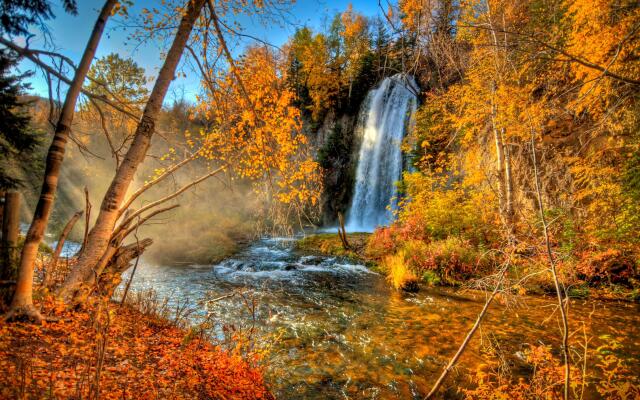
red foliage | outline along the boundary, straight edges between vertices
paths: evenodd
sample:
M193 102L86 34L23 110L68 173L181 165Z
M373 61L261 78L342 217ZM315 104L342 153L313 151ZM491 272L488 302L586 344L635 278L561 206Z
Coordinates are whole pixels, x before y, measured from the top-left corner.
M633 257L625 252L617 249L609 249L602 251L586 251L582 253L580 261L575 268L581 278L591 283L629 284L630 279L637 277L637 268L636 263Z
M423 229L416 224L408 223L401 224L395 223L388 227L381 227L376 229L369 239L366 250L367 256L379 260L385 256L396 252L402 246L404 242L411 240L420 240L428 242L428 238L424 234Z
M229 354L198 337L191 338L182 330L128 308L119 308L113 304L71 314L50 303L46 310L46 315L54 315L60 320L40 326L29 324L0 322L0 398L55 398L150 399L273 399L265 385L261 371L236 355Z

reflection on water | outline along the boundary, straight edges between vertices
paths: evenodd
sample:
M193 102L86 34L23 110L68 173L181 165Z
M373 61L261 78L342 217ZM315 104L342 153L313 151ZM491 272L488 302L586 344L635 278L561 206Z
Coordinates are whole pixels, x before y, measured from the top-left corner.
M238 327L256 324L258 338L274 342L269 361L268 378L276 395L284 399L410 399L423 397L474 321L484 302L484 294L457 294L449 290L428 290L415 294L401 294L390 290L383 277L338 258L302 255L291 249L293 241L289 239L266 239L257 242L235 257L215 266L174 267L141 265L133 282L133 289L152 289L176 302L187 299L204 313L215 315L222 322ZM560 333L553 299L527 298L515 307L507 308L498 305L489 312L481 330L461 360L462 366L472 367L482 361L481 341L491 339L517 370L519 363L518 355L530 344L550 344L558 349ZM573 327L582 331L582 323L593 340L588 346L595 347L601 344L598 337L607 333L621 342L627 355L640 358L639 305L620 303L572 301L570 315ZM255 322L244 301L237 296L209 302L234 290L245 290L256 300ZM465 383L464 374L461 369L454 378L460 383Z

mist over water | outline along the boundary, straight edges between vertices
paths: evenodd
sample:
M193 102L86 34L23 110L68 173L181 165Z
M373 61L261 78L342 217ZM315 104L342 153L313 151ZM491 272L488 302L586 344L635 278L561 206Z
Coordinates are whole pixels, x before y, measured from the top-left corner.
M369 232L374 230L377 226L386 225L393 219L392 211L397 205L397 189L395 184L401 177L403 163L401 145L408 126L416 110L417 100L413 88L417 87L413 78L403 74L397 74L392 77L384 79L379 86L370 91L361 108L356 132L362 132L362 137L359 154L354 195L347 217L347 230Z

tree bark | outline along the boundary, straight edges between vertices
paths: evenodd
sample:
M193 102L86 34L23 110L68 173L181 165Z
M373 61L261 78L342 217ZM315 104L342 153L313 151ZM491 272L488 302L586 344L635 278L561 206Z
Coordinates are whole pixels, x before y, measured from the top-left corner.
M147 238L126 246L121 247L113 257L106 267L99 281L99 286L100 294L110 300L115 290L122 281L122 274L132 266L131 262L135 259L141 256L144 251L153 243L152 239Z
M50 285L51 281L51 273L56 269L58 260L62 250L65 242L68 235L71 231L79 218L83 215L84 211L81 210L76 212L70 219L65 226L58 240L54 253L50 262L46 269L44 276L42 285L46 287Z
M80 250L78 253L78 257L82 252L87 244L90 222L91 211L92 205L90 201L89 196L88 188L86 187L84 188L85 196L85 222L83 238L82 245Z
M505 213L506 219L511 236L514 234L514 222L515 213L514 209L513 186L512 168L511 149L508 143L506 143L505 132L503 128L500 133L503 148L504 166L503 168L504 174L505 202Z
M338 211L339 226L338 230L338 234L341 240L343 247L345 250L349 250L350 248L347 238L346 231L344 223L344 218L342 213Z
M1 229L3 225L4 208L5 200L5 192L4 190L0 190L0 239L1 241L2 237Z
M47 154L44 177L41 192L30 227L27 233L22 252L15 292L11 306L6 318L10 319L22 316L26 316L38 322L42 322L42 317L33 305L32 292L34 267L39 247L47 227L57 189L58 180L61 167L78 97L81 91L85 78L95 54L107 21L118 0L107 0L104 5L95 24L81 60L75 72L74 78L68 90L55 131L54 137Z
M89 234L87 245L80 257L77 266L67 278L59 293L68 302L72 302L76 292L83 283L94 279L94 268L102 258L108 248L115 225L119 217L122 204L139 165L144 161L153 135L155 131L155 123L170 84L174 77L175 72L190 35L192 29L206 0L190 0L179 26L176 35L161 69L136 130L133 141L119 167L103 199L97 219Z
M494 141L496 150L496 163L498 179L497 178L498 194L498 198L500 213L504 218L505 200L506 195L504 181L505 183L504 152L504 148L502 138L502 136L499 131L496 124L496 118L497 110L494 102L492 102L491 117L492 129L494 137Z
M2 224L2 269L0 272L0 280L11 282L16 280L17 272L18 241L19 235L20 192L10 191L5 194ZM10 303L13 292L13 285L7 285L7 287L0 289L0 301L5 304Z

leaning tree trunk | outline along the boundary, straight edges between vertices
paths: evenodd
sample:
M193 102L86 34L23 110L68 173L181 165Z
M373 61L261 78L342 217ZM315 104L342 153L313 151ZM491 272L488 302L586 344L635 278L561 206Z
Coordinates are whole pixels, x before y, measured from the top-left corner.
M59 294L68 302L73 301L82 286L92 286L95 282L96 278L94 271L97 264L104 261L105 254L114 249L108 248L118 244L110 245L111 237L120 214L125 195L130 186L138 167L144 160L154 133L156 120L169 87L191 32L206 0L190 0L179 26L176 35L159 74L144 110L143 116L137 127L134 138L103 199L97 219L89 234L86 247L79 258L78 264L67 278L60 290Z
M37 309L33 306L32 291L34 268L39 246L44 235L52 209L56 193L60 169L64 158L65 149L72 123L76 104L86 76L96 52L99 43L107 21L112 12L117 0L107 0L104 5L95 24L81 60L75 72L74 78L68 90L55 131L54 137L47 154L44 178L40 195L30 227L27 233L21 256L15 293L11 306L6 318L9 319L21 316L26 316L39 322L43 319Z

